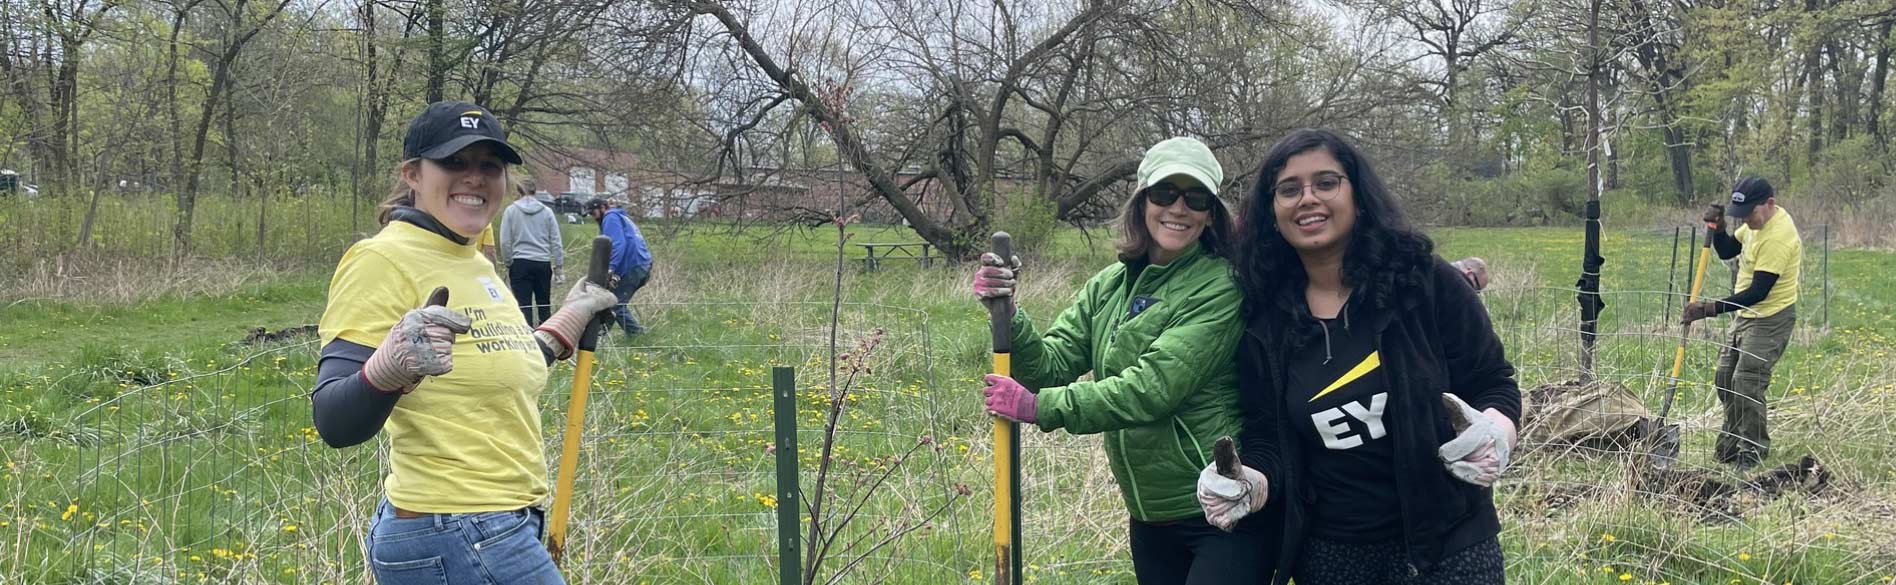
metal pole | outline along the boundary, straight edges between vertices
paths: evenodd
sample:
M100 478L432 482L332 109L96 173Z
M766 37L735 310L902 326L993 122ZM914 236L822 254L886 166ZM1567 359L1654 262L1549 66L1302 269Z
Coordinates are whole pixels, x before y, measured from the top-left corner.
M1671 258L1668 271L1668 289L1663 304L1664 318L1662 322L1670 324L1670 311L1672 300L1672 296L1675 292L1676 286L1676 266L1681 228L1675 226L1674 235L1672 242Z
M1830 224L1824 224L1822 269L1823 273L1823 327L1826 332L1830 327L1831 284L1829 274L1830 241L1831 229Z
M777 485L779 581L781 585L798 585L801 578L800 523L798 512L801 508L797 438L797 411L795 369L791 367L775 367L772 372L773 384Z

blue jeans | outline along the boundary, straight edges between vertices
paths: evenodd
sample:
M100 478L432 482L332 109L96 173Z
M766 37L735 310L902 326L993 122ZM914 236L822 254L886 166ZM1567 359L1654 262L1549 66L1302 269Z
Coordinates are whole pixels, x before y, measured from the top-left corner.
M627 335L642 333L644 329L637 321L629 305L630 300L636 291L643 287L649 279L651 266L631 268L627 274L622 275L618 284L613 291L619 303L613 310L617 322Z
M564 580L541 541L544 523L543 512L536 508L497 512L428 515L418 518L397 518L391 505L385 499L378 506L365 541L371 569L379 585L431 585L496 584L563 585Z

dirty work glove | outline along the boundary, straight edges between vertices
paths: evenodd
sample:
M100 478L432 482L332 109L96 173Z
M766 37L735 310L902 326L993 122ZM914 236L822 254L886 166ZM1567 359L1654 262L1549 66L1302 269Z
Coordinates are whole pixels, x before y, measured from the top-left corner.
M1250 467L1240 465L1237 469L1239 477L1235 479L1218 474L1215 462L1203 468L1198 478L1196 495L1209 523L1227 532L1231 531L1242 518L1263 508L1268 499L1268 480L1262 473Z
M1724 205L1716 204L1712 204L1701 218L1707 226L1719 232L1724 232L1726 227L1726 210Z
M1014 308L1013 294L1017 284L1017 274L1021 264L1018 256L1012 257L1009 262L1004 262L996 255L990 252L982 255L973 278L972 289L977 299L984 302L995 299L1005 298L1008 303L1010 315Z
M1689 324L1697 320L1715 316L1717 311L1717 301L1698 301L1687 304L1682 314L1681 324Z
M472 320L466 315L445 307L449 294L445 287L438 287L431 294L424 307L408 311L392 328L382 343L364 364L363 375L370 385L384 392L410 393L427 376L440 376L453 370L452 355L455 335L469 332Z
M1017 422L1032 424L1037 423L1037 397L1013 379L1009 377L992 374L987 374L984 379L988 385L983 391L986 407L989 413Z
M1459 434L1439 448L1438 455L1451 474L1465 482L1484 487L1491 487L1507 467L1516 432L1514 423L1494 408L1478 412L1454 394L1444 393L1442 397L1444 407L1448 410L1452 428Z
M559 269L555 269L553 276L553 285L565 285L565 276Z
M555 349L556 359L565 359L571 355L586 325L599 313L610 309L618 304L616 297L610 290L586 280L582 280L569 291L561 308L536 329L535 336L549 347Z
M1478 292L1483 291L1490 282L1486 261L1479 257L1468 257L1451 263L1454 267L1461 271L1473 289Z

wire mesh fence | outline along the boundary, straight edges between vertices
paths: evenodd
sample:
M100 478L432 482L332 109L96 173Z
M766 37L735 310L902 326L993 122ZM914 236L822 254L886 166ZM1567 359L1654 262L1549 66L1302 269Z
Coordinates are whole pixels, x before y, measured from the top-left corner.
M636 303L641 320L660 334L628 338L614 331L604 338L585 426L565 573L575 583L768 583L777 577L778 518L770 372L776 365L796 367L800 477L807 505L814 499L832 400L842 403L829 460L825 522L804 550L824 546L819 582L984 583L990 576L991 460L977 390L987 334L974 306L947 320L935 305L805 302L787 298L729 302L683 301L663 293ZM3 421L6 495L0 497L0 583L367 583L360 541L380 491L385 454L373 446L328 449L310 427L307 391L315 376L316 343L306 337L235 344L215 354L111 353L74 356L84 366L60 375L11 380L16 397L61 396L87 404L74 416L10 403L17 416ZM1644 443L1547 440L1529 423L1510 472L1497 491L1512 582L1880 583L1896 571L1896 555L1885 545L1896 533L1895 436L1888 418L1896 372L1879 354L1888 343L1829 336L1807 310L1768 395L1774 455L1763 468L1741 471L1715 463L1710 454L1723 420L1711 373L1730 319L1701 322L1690 337L1673 416L1684 438L1680 460L1664 478L1651 474ZM1130 583L1125 512L1096 436L1027 432L1023 434L1024 566L1035 583ZM1653 414L1669 387L1684 287L1684 260L1667 276L1666 257L1609 258L1594 380L1623 389ZM1494 284L1482 295L1528 395L1579 380L1575 288L1557 286L1579 263L1529 258L1495 263ZM558 459L571 375L562 365L541 400L549 466ZM1807 247L1800 311L1831 295L1815 266L1824 251ZM828 385L833 318L841 390ZM811 514L805 507L797 533L810 535ZM840 510L853 520L832 535ZM1712 265L1708 290L1725 269Z

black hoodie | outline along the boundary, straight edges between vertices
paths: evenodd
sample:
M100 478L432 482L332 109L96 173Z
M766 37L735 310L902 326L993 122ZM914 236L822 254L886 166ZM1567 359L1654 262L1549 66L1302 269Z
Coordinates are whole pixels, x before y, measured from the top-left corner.
M1492 407L1517 422L1520 415L1520 395L1512 366L1482 304L1461 273L1436 256L1432 265L1359 288L1358 296L1387 299L1385 303L1348 303L1348 317L1370 334L1381 356L1391 400L1384 415L1395 439L1396 498L1401 502L1404 548L1411 575L1427 573L1444 557L1498 534L1500 525L1490 490L1454 479L1437 457L1437 448L1454 437L1440 394L1451 391L1479 411ZM1302 544L1311 486L1299 482L1304 470L1299 441L1284 398L1289 360L1296 351L1322 351L1319 327L1304 302L1303 286L1285 286L1279 299L1262 300L1250 316L1237 355L1244 426L1241 451L1243 462L1269 478L1268 516L1283 515L1284 533L1276 584L1288 582Z

